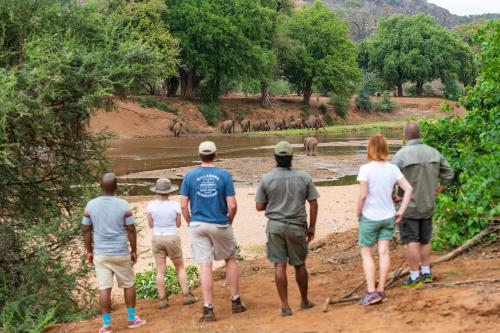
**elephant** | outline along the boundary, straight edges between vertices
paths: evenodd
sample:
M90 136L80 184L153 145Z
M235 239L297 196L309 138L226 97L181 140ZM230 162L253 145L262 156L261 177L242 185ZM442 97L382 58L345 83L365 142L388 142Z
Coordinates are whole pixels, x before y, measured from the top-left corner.
M250 120L246 119L243 119L240 124L243 133L244 132L250 132L251 128L251 124Z
M270 127L267 120L263 120L265 121L260 121L252 126L253 130L256 131L269 131L270 129Z
M314 137L306 137L304 140L304 145L307 157L308 156L314 156L316 155L316 151L318 144L318 139Z
M233 120L227 120L223 122L221 126L221 133L224 134L234 134L235 126L235 121Z
M170 126L170 130L173 132L174 136L175 137L179 137L181 133L183 125L180 121L175 121L173 125Z
M281 120L276 122L275 125L275 130L285 130L287 129L285 120L283 119Z
M295 121L291 121L289 125L289 128L293 129L297 129L298 127L296 122Z

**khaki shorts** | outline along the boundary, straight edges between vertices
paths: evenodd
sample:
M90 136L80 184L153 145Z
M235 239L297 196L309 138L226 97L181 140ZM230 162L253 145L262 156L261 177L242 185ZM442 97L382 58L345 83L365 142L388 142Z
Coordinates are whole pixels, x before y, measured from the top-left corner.
M307 233L305 227L297 225L275 221L268 221L266 228L267 239L266 250L267 258L273 263L288 263L293 266L299 266L304 264L308 253L308 242Z
M129 288L134 286L135 275L133 269L130 255L120 256L94 255L94 263L99 290L109 289L113 287L113 275L116 275L117 284L119 288Z
M181 246L180 237L176 235L153 235L152 240L152 251L155 258L163 258L168 257L172 259L178 258L182 256L182 250Z
M232 225L224 225L200 222L191 222L189 226L190 247L193 261L194 262L199 264L212 262L214 260L225 260L236 255L236 242L234 236Z

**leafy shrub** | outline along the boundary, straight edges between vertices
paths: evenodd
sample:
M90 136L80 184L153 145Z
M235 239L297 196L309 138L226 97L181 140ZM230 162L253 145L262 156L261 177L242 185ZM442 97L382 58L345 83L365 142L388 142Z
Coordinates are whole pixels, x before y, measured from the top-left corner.
M209 126L216 126L218 119L220 111L216 105L214 104L205 104L200 106L200 111L203 115L207 122Z
M451 100L458 101L462 94L462 92L460 88L455 80L450 80L445 83L445 87L444 96L447 99Z
M333 105L336 115L342 118L345 118L349 111L351 103L350 98L345 96L333 94L331 95L330 96L330 103Z
M245 115L246 114L244 110L240 109L237 109L233 110L234 115L237 122L241 122L244 119Z
M328 106L325 104L320 104L319 109L321 114L323 115L327 114L328 110Z
M424 96L432 97L437 96L437 94L432 85L433 84L427 83L423 85L422 91Z
M157 274L154 265L150 264L150 268L145 272L136 274L135 281L136 294L139 299L155 299L159 297L156 282L156 278ZM167 296L174 294L180 294L183 293L177 278L177 274L175 267L168 265L165 274L165 292ZM200 276L197 266L191 265L186 267L186 271L188 278L188 287L191 289L198 287L200 283Z
M328 113L324 115L324 119L326 124L329 126L330 126L334 125L334 121L330 115L330 113L329 115Z
M310 106L308 105L301 105L300 108L301 112L300 114L302 118L308 118L310 114Z
M433 246L438 249L457 247L478 233L495 220L500 215L500 208L498 204L500 200L500 173L493 170L500 170L500 144L498 140L500 136L500 103L498 99L491 96L497 96L500 90L498 54L500 54L500 21L493 21L488 24L488 28L481 32L477 41L483 47L477 57L481 70L475 86L461 102L469 111L464 119L457 116L435 121L426 121L421 124L423 136L426 143L438 149L449 162L455 172L454 182L438 197L435 216L436 230Z
M449 113L453 111L454 111L454 107L447 101L446 100L442 102L441 101L440 107L440 111L443 112Z
M387 91L383 93L381 101L375 104L375 109L378 111L386 112L390 112L395 108L398 106L397 103L392 102L392 101L388 92Z
M371 95L363 86L360 91L358 96L357 96L355 101L356 105L359 109L367 112L371 112L373 108L373 105L371 101Z
M167 104L165 103L159 103L157 108L163 111L171 113L175 115L178 115L178 109L172 108Z
M413 84L409 84L405 89L405 95L410 96L415 96L417 95L416 90L416 85L412 83Z
M140 98L139 103L141 107L146 108L157 108L158 106L158 102L155 97L149 96L144 97Z

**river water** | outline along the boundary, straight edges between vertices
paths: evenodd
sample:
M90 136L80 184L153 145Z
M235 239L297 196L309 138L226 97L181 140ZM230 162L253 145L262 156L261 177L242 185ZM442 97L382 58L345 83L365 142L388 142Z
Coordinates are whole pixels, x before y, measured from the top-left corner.
M302 144L304 136L253 136L233 135L224 136L219 135L215 136L188 136L176 138L172 137L137 138L109 140L106 154L111 163L111 170L118 175L124 175L136 172L164 169L193 165L197 159L197 149L200 142L207 140L214 141L218 148L218 156L223 159L259 156L266 156L271 154L270 147L283 140L288 141L293 144ZM318 136L320 143L317 154L324 155L339 155L362 154L366 153L365 141L374 131L359 131L357 132L333 133L322 134ZM386 130L381 133L388 139L402 139L402 134L400 130ZM398 147L390 146L392 151ZM348 142L349 144L341 145Z

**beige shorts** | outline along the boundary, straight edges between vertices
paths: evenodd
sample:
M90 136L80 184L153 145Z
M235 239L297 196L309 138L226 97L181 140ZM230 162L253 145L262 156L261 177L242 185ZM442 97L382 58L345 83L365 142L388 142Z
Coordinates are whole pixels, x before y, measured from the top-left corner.
M116 275L117 284L119 288L129 288L134 286L135 275L133 269L130 255L122 256L117 256L95 255L94 258L94 263L97 281L99 290L109 289L113 287L113 275Z
M182 256L182 249L180 239L180 237L175 235L153 235L152 240L152 251L155 258L163 258L168 257L172 259L178 258Z
M233 226L199 222L191 222L189 226L190 247L193 261L194 262L199 264L212 262L214 260L225 260L236 255L236 243L232 227Z

